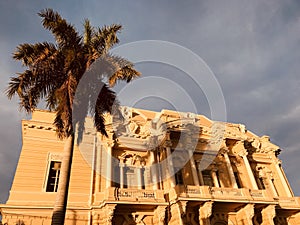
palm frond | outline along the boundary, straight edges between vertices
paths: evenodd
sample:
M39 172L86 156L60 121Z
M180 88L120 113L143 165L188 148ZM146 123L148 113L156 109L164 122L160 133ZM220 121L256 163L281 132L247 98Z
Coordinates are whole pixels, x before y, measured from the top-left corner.
M55 45L51 43L45 42L41 42L43 43L30 44L26 43L22 44L19 45L13 55L14 60L21 60L24 66L31 66L35 64L37 61L41 61L48 57L53 56L57 51L57 49Z
M109 85L112 87L116 84L118 80L122 80L128 82L129 82L133 79L140 76L142 74L141 73L134 69L134 65L129 61L122 57L109 54L105 54L104 61L106 61L106 67L107 71L106 73L108 77L109 81Z
M84 22L84 44L88 46L90 45L93 33L94 33L94 30L90 23L91 22L87 19L85 19Z
M107 135L105 128L104 114L113 112L117 108L118 104L115 94L103 81L106 77L110 86L116 85L117 80L124 80L128 82L141 74L133 68L133 64L121 57L113 56L108 53L109 49L119 42L117 34L121 29L122 25L114 24L96 29L92 27L89 20L84 20L84 32L83 36L79 35L74 26L70 24L56 12L51 9L44 9L38 14L42 19L42 25L53 34L57 44L46 42L31 44L20 44L17 48L13 55L14 60L20 60L27 69L10 80L6 93L10 99L17 94L20 100L20 108L28 112L32 112L37 106L40 100L45 99L47 108L57 112L54 124L57 129L57 133L60 138L68 137L73 132L74 124L79 123L79 129L83 128L85 116L90 112L94 117L95 126L102 134ZM89 80L79 99L74 104L74 99L77 88L87 70ZM73 114L74 110L81 110L78 114Z
M116 98L115 92L110 89L106 84L102 83L101 86L101 90L97 98L96 104L95 106L91 106L92 109L95 109L94 116L94 122L96 129L104 135L107 136L107 133L105 129L105 120L103 115L106 113L110 113L111 114L118 108L119 104Z
M30 88L32 84L33 76L32 71L28 70L25 70L24 73L16 73L19 75L16 77L11 77L8 87L5 92L9 99L10 99L16 94L18 94L20 98L21 96L22 98L23 93L26 93L28 88Z
M42 24L46 30L47 28L50 32L51 31L55 38L57 43L61 46L70 46L75 48L82 45L81 44L82 39L81 37L76 30L73 25L70 24L64 19L56 12L51 9L46 9L41 11L40 10L39 16L43 18L42 23Z
M100 55L107 53L109 49L113 47L115 44L119 43L119 40L117 36L117 33L121 30L122 26L118 24L113 24L109 26L104 26L101 28L99 28L93 37L92 42L93 47L99 54Z

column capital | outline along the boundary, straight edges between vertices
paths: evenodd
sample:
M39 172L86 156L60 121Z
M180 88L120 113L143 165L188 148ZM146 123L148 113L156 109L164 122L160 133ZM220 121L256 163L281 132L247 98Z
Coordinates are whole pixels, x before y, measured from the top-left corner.
M223 147L219 150L219 154L224 155L228 154L229 150L227 147Z
M245 148L244 144L244 140L239 140L233 145L232 150L232 152L242 157L247 155L248 153L246 149Z
M106 143L107 148L108 147L112 147L111 148L114 146L115 142L114 140L108 140Z
M243 157L247 157L248 153L248 152L245 148L243 149L242 149L237 153L239 156L245 158Z

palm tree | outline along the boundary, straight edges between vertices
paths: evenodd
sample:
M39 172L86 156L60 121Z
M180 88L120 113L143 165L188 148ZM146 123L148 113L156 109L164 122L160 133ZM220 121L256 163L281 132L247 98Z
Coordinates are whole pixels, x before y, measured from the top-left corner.
M56 112L54 123L58 137L61 139L66 139L63 156L58 190L52 217L52 224L63 225L65 217L74 141L75 125L79 123L79 127L82 127L83 121L88 112L92 113L96 129L104 135L107 135L105 128L104 113L112 113L114 109L113 105L117 103L115 94L110 88L119 80L124 80L128 82L141 74L133 68L133 64L121 57L112 55L109 52L112 46L118 43L117 33L121 30L121 25L114 24L110 26L104 26L101 28L95 28L91 26L89 20L84 20L84 34L80 35L73 26L64 19L56 12L51 9L44 9L38 14L42 19L42 26L53 34L56 43L43 42L32 44L20 44L17 48L13 56L14 60L20 60L27 69L23 72L18 74L10 80L6 94L10 100L16 93L20 100L20 109L24 109L27 113L31 113L36 109L38 104L41 100L45 100L47 109ZM89 92L93 91L93 94L87 93L82 89L79 94L75 104L74 105L75 94L77 95L77 88L82 78L87 75L92 77L85 85ZM96 69L91 70L93 64L97 64ZM106 78L108 84L104 83Z

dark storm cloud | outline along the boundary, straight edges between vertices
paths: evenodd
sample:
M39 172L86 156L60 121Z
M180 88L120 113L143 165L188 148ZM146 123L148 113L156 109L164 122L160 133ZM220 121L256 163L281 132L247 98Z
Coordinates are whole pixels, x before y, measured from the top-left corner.
M287 175L296 194L300 195L300 179L296 172L299 171L300 147L298 140L300 135L300 74L300 3L296 1L283 1L279 0L267 1L242 1L238 0L224 1L170 1L114 1L64 1L58 2L40 1L0 1L0 25L1 29L0 42L0 66L1 70L0 83L0 90L3 94L9 78L15 73L22 71L21 65L10 58L17 45L24 42L32 43L52 39L48 32L43 30L40 19L36 14L42 9L48 7L56 9L81 31L83 18L89 18L94 26L106 24L121 23L125 27L120 35L121 43L147 39L153 39L174 42L190 49L205 60L216 76L222 88L226 102L228 117L228 121L246 124L248 129L261 136L265 134L270 135L272 141L283 149L281 156ZM17 113L18 106L16 99L10 103L2 93L0 99L1 108L0 159L0 201L5 202L9 190L20 148L20 118L22 114ZM152 71L151 65L145 65L140 67L145 75L156 75L160 72L167 78L172 78L185 89L191 95L193 99L197 99L199 92L198 88L189 81L182 79L181 74L172 69L157 66ZM205 93L200 93L199 101L195 100L199 112L209 116L207 103L204 98ZM153 101L149 100L138 103L143 106ZM156 105L168 107L168 103L160 102ZM172 95L172 90L164 90Z

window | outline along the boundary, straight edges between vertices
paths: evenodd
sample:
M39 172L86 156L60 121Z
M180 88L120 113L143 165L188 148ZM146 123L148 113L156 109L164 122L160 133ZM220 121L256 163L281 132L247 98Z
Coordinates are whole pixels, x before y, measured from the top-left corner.
M182 172L182 169L174 168L176 172L177 171L175 174L175 179L176 185L183 185L184 184Z
M120 188L120 184L121 180L120 181L120 176L123 176L123 174L120 174L120 167L124 165L115 165L113 171L113 187L117 187Z
M213 187L213 185L214 187L212 178L211 174L211 171L209 170L203 170L202 173L204 185L207 186Z
M59 179L61 164L61 162L59 161L51 161L50 164L48 175L46 190L46 192L57 192Z

